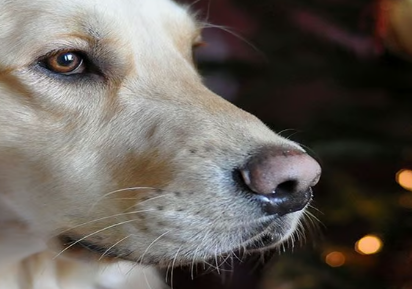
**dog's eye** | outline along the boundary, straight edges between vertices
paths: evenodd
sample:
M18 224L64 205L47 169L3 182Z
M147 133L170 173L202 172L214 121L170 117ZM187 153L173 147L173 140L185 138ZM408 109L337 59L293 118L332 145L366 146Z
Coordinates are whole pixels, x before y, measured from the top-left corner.
M80 74L85 72L86 66L85 68L84 57L78 52L66 51L62 51L47 57L42 61L42 65L49 70L56 73L65 75Z

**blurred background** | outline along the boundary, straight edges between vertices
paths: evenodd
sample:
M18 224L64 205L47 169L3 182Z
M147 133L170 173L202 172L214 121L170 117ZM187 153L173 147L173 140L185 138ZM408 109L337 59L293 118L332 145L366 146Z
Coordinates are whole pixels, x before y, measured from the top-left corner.
M202 33L207 44L196 51L198 66L209 88L244 109L256 115L277 132L308 147L308 151L322 164L323 174L320 184L316 186L312 222L307 221L306 239L266 256L252 256L236 261L233 270L198 269L193 281L189 268L174 272L174 288L245 289L353 289L363 288L386 289L412 289L412 61L412 0L385 0L380 2L367 0L187 0L194 11L200 11L200 17L213 24Z

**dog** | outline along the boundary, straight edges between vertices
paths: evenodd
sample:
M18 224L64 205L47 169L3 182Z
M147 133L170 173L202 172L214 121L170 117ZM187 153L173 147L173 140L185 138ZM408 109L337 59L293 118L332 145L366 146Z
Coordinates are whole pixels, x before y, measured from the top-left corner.
M202 43L201 32L204 24L190 11L190 7L167 0L37 0L0 0L0 288L39 288L43 289L72 288L110 289L129 288L163 288L162 282L153 280L151 268L170 268L216 260L220 256L230 256L237 251L257 251L278 246L294 233L312 198L312 187L318 182L321 172L320 165L296 143L277 135L254 116L236 107L210 91L204 86L193 61L193 50Z

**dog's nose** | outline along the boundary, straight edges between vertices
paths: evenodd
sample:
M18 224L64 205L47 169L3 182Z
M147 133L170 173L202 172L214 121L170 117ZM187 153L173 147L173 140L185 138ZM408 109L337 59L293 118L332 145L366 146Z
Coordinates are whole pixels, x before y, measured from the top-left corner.
M267 214L283 216L283 215L301 210L309 203L312 198L312 188L319 180L321 172L320 165L311 157L304 152L296 149L291 149L265 148L254 155L240 171L243 181L251 191L255 193L261 203L264 210Z

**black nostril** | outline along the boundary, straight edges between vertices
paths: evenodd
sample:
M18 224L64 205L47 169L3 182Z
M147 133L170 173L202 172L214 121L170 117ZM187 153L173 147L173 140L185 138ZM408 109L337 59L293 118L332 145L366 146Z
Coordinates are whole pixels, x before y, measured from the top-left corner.
M286 181L280 184L274 189L274 193L278 194L285 194L287 195L295 193L297 190L298 185L298 181L294 180L288 180L290 181Z
M264 211L269 214L276 215L283 215L301 210L309 203L312 197L312 187L318 182L321 171L319 164L312 158L302 151L298 150L281 150L278 148L265 148L254 155L240 171L240 180L247 189L252 192L260 202Z

